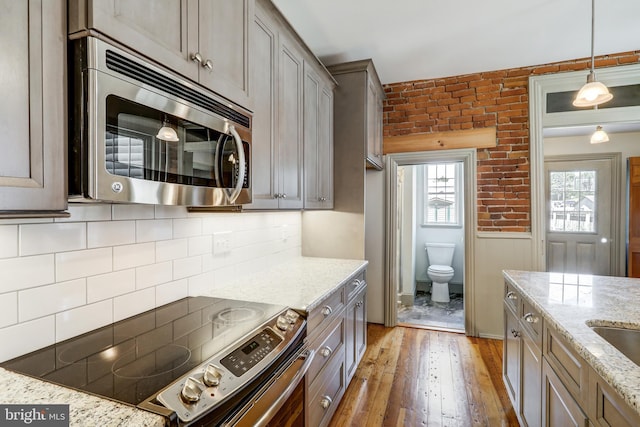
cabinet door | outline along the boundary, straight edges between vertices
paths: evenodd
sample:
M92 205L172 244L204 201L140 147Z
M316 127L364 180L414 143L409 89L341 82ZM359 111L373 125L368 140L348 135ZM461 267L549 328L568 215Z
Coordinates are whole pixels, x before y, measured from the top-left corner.
M382 129L383 125L382 118L382 97L380 93L380 89L372 79L368 77L367 84L367 162L375 168L382 169Z
M520 335L518 319L513 312L505 306L504 315L505 328L503 346L503 378L507 392L516 412L519 412L520 404L519 406L520 366Z
M523 424L528 427L539 427L541 424L541 404L542 400L541 387L541 380L542 356L540 348L536 346L535 341L525 332L522 336L522 345L521 349L522 355L521 361L522 371L521 381L520 412Z
M200 66L200 83L218 93L241 105L249 108L249 44L252 19L254 15L253 0L241 0L221 1L199 0L199 50L206 65L209 60L211 66Z
M366 286L356 298L355 323L355 338L356 360L356 365L358 365L363 356L367 346L367 321Z
M0 38L2 42L2 60L0 64L0 91L2 98L0 105L0 150L0 211L61 211L67 208L66 179L67 102L65 69L66 63L66 1L62 0L0 0Z
M278 152L277 165L280 174L278 182L279 194L279 208L290 209L299 209L303 207L303 181L302 177L303 163L303 135L302 131L303 121L302 107L303 93L303 61L295 43L284 34L280 34L280 57L278 79Z
M542 382L543 386L543 425L546 427L585 427L589 426L589 420L550 366L543 358L543 378Z
M366 286L354 297L348 305L345 314L345 363L347 379L347 385L355 373L357 367L366 349L366 330L367 326L366 321Z
M304 208L309 209L333 209L333 86L324 82L320 75L309 63L305 62L304 68L305 72L304 81L304 174L305 184L304 191L305 197Z
M266 11L257 5L251 41L252 59L251 85L253 92L254 111L253 120L251 164L252 182L252 204L245 205L245 209L277 209L279 200L275 196L277 192L278 173L276 159L277 147L276 140L277 97L278 47L277 27Z
M191 60L191 56L198 52L198 4L196 0L88 0L87 26L97 30L165 66L193 80L197 80L200 66Z

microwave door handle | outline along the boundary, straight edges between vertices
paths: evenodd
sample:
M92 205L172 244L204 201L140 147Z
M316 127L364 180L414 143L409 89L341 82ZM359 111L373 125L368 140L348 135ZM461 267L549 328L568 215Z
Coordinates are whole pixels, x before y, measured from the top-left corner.
M223 154L223 150L224 138L225 134L220 134L220 135L216 144L214 160L214 172L216 184L216 188L223 188L222 170Z
M230 203L233 204L236 200L240 194L242 190L244 182L245 177L246 161L244 153L244 149L242 140L232 124L228 128L235 141L238 153L239 168L238 177L235 188L232 193L228 195Z

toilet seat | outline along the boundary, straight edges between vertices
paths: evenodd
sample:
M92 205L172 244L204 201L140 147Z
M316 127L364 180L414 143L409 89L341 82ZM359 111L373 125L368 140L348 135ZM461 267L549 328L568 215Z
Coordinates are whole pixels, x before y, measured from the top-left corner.
M443 274L449 274L454 272L454 270L451 266L441 265L432 265L428 267L428 272Z

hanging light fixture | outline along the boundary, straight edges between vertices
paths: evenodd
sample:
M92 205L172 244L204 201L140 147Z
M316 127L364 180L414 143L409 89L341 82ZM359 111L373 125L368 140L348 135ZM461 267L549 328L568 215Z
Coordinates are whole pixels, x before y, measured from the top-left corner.
M593 144L597 144L607 142L609 141L609 138L607 134L603 129L603 127L598 125L596 128L596 130L592 135L590 139L590 143Z
M594 70L595 66L594 55L594 33L595 11L595 0L592 0L591 27L591 69L589 74L587 77L587 82L579 91L573 103L574 106L579 107L586 107L595 106L606 102L612 99L614 97L603 83L596 81Z
M166 115L162 126L155 137L165 141L178 142L179 140L178 136L175 130L170 126L166 117Z

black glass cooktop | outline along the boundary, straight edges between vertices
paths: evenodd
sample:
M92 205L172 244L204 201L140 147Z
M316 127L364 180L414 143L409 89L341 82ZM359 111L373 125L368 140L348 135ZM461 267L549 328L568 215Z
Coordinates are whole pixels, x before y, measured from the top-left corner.
M3 363L4 368L45 380L135 405L140 403L191 369L233 344L284 310L283 306L206 297L189 297L157 308Z

